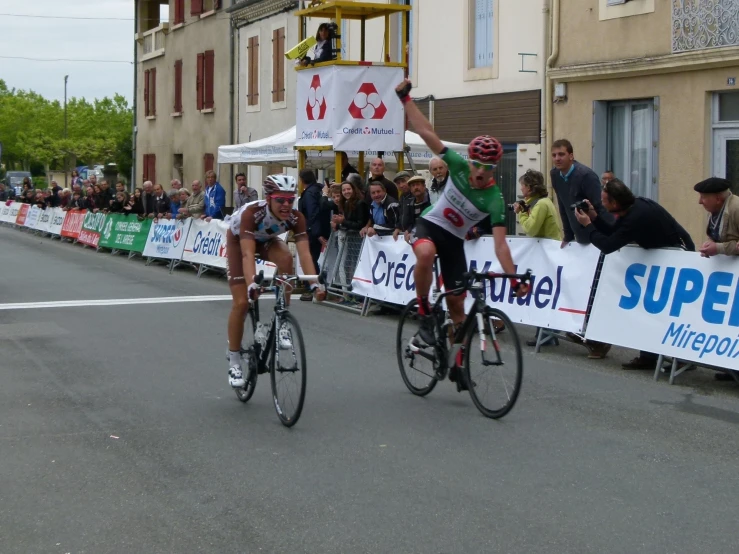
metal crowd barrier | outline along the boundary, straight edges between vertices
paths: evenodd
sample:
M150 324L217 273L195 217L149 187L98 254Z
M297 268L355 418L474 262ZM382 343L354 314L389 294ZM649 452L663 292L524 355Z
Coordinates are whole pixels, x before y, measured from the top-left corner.
M357 299L351 292L351 284L362 252L364 240L357 231L350 231L339 230L331 232L325 252L322 271L326 276L326 286L328 294L344 298L337 306L359 312L364 312L367 302L366 298Z

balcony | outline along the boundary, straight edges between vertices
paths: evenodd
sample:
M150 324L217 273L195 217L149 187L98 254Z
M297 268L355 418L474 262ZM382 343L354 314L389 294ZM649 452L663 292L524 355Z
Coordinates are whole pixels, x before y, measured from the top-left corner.
M674 53L735 46L739 46L739 0L672 0L672 49Z
M143 47L143 54L140 61L144 61L164 55L165 51L165 37L169 30L169 23L161 23L159 26L137 35L137 40Z

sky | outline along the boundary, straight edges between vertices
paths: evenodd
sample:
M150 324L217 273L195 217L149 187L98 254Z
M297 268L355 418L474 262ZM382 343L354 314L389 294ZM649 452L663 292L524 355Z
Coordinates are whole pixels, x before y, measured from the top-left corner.
M89 100L121 94L132 104L133 92L134 0L0 0L0 76L10 88L32 90L47 98L64 101L64 76L68 74L68 97L83 97ZM65 61L37 61L7 58L12 57L82 60L93 60L81 62ZM59 18L120 18L121 20L65 19ZM8 14L33 15L45 17L12 17ZM122 61L129 63L102 63L94 60ZM166 6L162 11L166 16Z

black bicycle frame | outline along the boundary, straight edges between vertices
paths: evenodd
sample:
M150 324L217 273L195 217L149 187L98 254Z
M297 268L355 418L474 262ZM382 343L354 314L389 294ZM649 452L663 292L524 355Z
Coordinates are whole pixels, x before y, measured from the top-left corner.
M270 348L268 345L274 346L276 328L276 324L277 317L286 311L285 304L285 298L283 286L274 286L276 293L276 301L272 318L269 324L269 329L265 343L265 347L262 351L261 344L255 340L255 346L258 350L257 355L258 372L263 373L266 368L269 361L269 356L273 354L274 348ZM258 300L252 304L250 309L253 311L254 319L257 324L260 322L259 315L259 303Z

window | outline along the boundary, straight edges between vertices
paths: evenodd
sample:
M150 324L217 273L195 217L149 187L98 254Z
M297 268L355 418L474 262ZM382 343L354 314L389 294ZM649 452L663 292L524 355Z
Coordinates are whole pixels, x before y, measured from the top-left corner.
M173 24L176 25L183 24L185 20L185 0L174 0L174 19Z
M471 7L471 13L474 19L474 24L472 29L470 46L471 50L470 63L471 68L493 67L493 33L494 29L493 22L493 0L470 0L472 4Z
M156 183L156 154L143 154L143 181L151 181Z
M203 173L214 170L214 155L210 153L205 153L203 160Z
M247 106L259 106L259 35L248 37L247 54Z
M191 0L191 15L196 16L201 14L205 11L204 10L203 0Z
M739 92L730 92L726 93L718 93L718 122L739 121Z
M596 102L594 111L593 142L593 169L599 173L609 169L630 188L635 195L657 200L658 126L658 114L659 98L651 99L611 102Z
M152 117L156 116L156 69L152 68L144 71L144 95L145 117Z
M176 60L174 66L174 114L182 114L182 70L183 64L182 60Z
M214 109L214 51L210 50L197 55L196 95L196 104L198 110L210 110Z
M273 55L272 74L272 103L280 103L285 102L285 30L286 28L283 27L272 30L272 51Z

